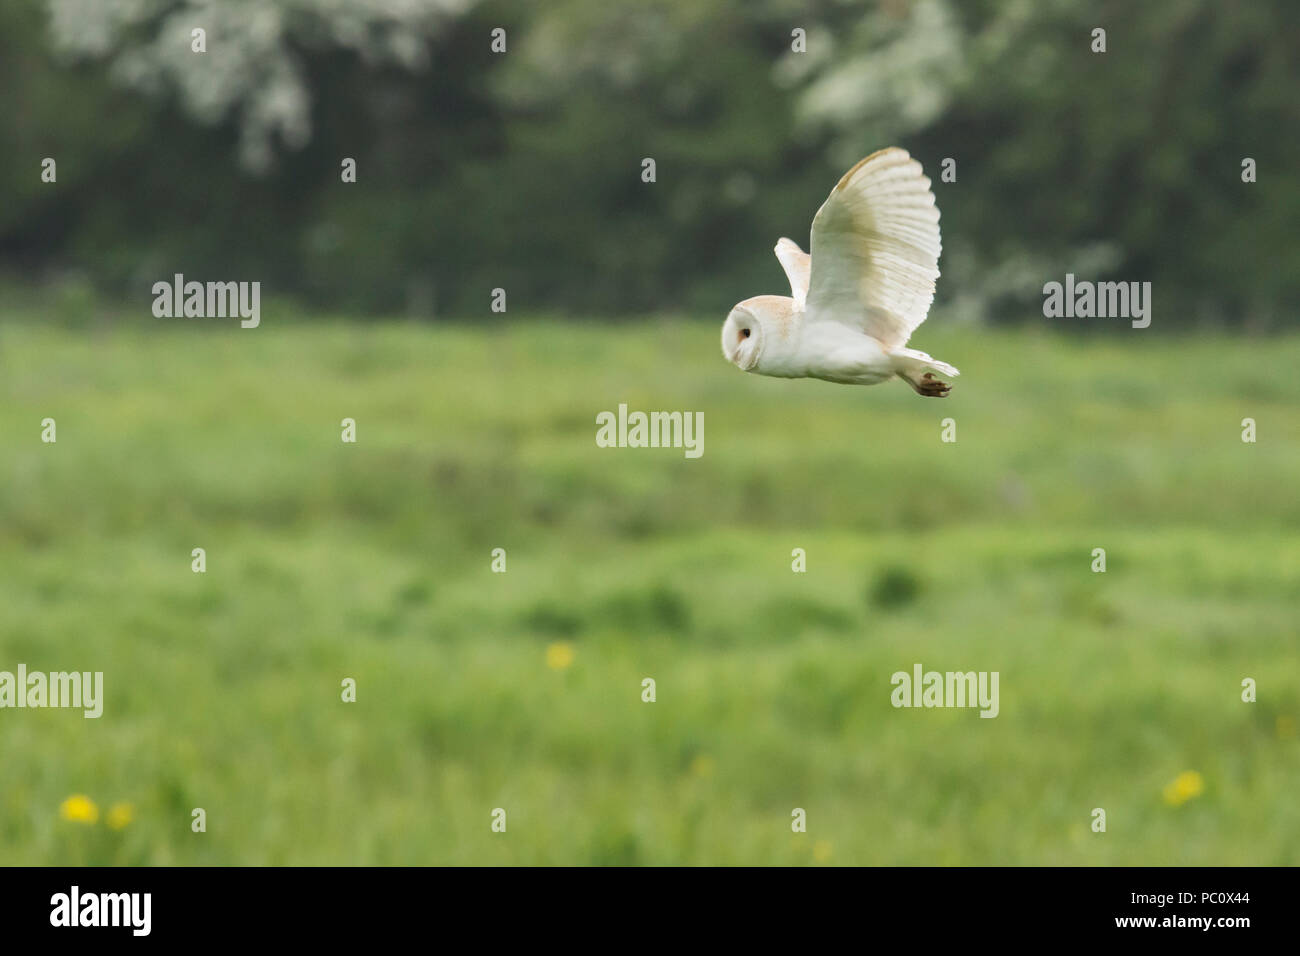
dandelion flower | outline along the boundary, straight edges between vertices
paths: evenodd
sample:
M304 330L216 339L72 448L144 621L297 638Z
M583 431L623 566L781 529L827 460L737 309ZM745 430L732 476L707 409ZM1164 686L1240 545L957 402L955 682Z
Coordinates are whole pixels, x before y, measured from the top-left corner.
M560 671L567 669L573 664L575 657L575 652L573 644L569 642L555 642L548 646L546 652L546 663L549 669Z
M132 822L134 815L132 804L124 802L119 802L111 807L106 817L106 822L109 828L116 830L122 830Z
M59 812L62 819L85 824L93 824L97 822L99 815L99 809L89 797L79 794L66 798L60 805Z
M1176 807L1202 794L1204 790L1204 781L1202 775L1195 771L1185 771L1164 787L1163 797L1166 804Z
M700 754L693 759L691 764L690 771L693 776L700 778L707 778L712 776L716 768L716 761L714 757L706 754Z

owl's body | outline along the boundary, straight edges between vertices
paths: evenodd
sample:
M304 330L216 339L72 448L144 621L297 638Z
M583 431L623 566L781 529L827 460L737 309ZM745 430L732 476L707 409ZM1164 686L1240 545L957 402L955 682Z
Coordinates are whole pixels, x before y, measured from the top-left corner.
M945 397L950 387L934 378L934 371L956 377L958 369L905 346L912 331L924 321L933 298L940 244L937 207L921 168L904 150L891 148L870 155L843 176L813 220L811 256L783 237L774 249L790 281L793 296L759 295L735 305L723 326L722 347L725 357L746 372L785 378L811 377L842 384L872 385L900 376L921 395Z
M806 321L807 312L795 308L795 300L789 297L767 295L755 297L740 304L755 314L765 317L765 336L774 330L775 348L770 341L752 371L768 376L788 378L818 378L842 384L876 384L897 374L882 347L876 340L837 323Z

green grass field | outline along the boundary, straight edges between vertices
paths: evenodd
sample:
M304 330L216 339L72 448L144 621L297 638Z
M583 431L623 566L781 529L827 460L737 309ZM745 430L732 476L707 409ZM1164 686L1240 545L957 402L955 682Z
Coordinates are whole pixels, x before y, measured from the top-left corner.
M70 710L0 710L0 864L1300 864L1300 542L1299 338L1261 340L1130 331L1087 340L927 323L914 344L963 369L948 401L922 399L897 382L869 389L746 377L719 356L717 322L642 321L617 327L536 320L484 326L291 324L267 315L257 331L214 320L63 330L29 318L0 326L0 669L104 671L104 716L92 721ZM1000 713L893 708L889 675L919 662L928 669L1000 672ZM633 409L703 411L705 451L597 448L594 416L623 402ZM101 809L96 824L60 818L62 801L84 793ZM1204 790L1184 801L1165 799L1167 784L1193 770ZM132 806L130 824L109 828L106 814L118 802ZM342 418L357 420L357 444L340 442ZM808 833L791 833L793 808L807 810ZM507 573L491 573L492 549L507 550ZM194 547L207 549L207 573L190 571ZM45 417L57 419L57 443L40 442ZM207 832L190 832L194 807L207 810ZM940 419L951 416L958 441L940 442ZM792 548L806 549L807 573L792 573ZM1258 422L1258 443L1240 440L1245 417ZM642 678L657 681L657 702L641 702ZM1258 702L1240 700L1245 677L1258 681ZM357 702L340 700L343 678L357 680ZM1107 573L1090 571L1096 547L1107 549ZM495 807L507 810L506 833L490 830ZM1107 832L1090 830L1095 807L1107 811Z

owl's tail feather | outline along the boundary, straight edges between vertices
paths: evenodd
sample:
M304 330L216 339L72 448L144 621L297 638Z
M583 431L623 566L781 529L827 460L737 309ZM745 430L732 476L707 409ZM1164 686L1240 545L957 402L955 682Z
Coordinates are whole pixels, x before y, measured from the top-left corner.
M890 354L895 369L901 376L909 373L917 375L930 371L955 377L960 375L959 370L947 363L933 358L926 353L912 349L903 348L894 350Z
M934 377L934 373L955 377L961 373L955 367L917 350L902 348L889 353L897 374L910 384L919 394L929 397L945 397L951 387Z

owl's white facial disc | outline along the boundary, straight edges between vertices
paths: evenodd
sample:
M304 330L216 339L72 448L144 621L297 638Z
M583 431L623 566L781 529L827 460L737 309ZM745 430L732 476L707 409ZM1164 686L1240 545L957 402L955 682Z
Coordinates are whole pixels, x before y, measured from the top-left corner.
M732 309L725 322L722 332L722 350L725 357L744 371L751 371L757 366L762 346L763 333L761 325L753 314L741 306L737 306Z

